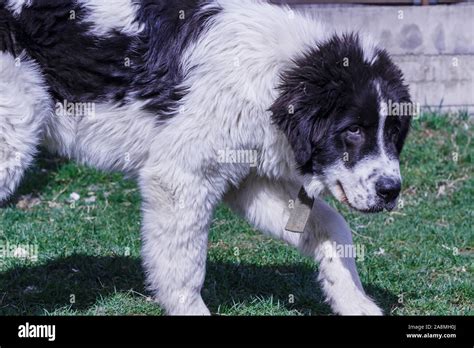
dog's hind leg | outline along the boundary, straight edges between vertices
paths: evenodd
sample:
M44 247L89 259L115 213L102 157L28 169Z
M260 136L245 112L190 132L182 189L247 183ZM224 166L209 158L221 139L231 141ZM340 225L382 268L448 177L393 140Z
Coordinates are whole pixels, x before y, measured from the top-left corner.
M225 199L229 206L263 232L280 239L291 245L296 247L304 254L319 262L320 268L318 279L321 284L327 300L335 313L346 315L381 315L382 311L365 293L362 287L355 264L354 254L350 251L346 254L340 252L341 249L348 251L353 250L351 231L343 217L331 207L321 200L316 200L306 228L303 234L285 231L285 227L290 215L291 200L296 197L299 187L289 183L270 181L266 179L253 177L247 179L239 189L229 192Z
M0 202L8 198L14 191L18 185L24 172L31 163L37 150L46 116L50 111L50 99L44 85L42 77L37 68L36 64L23 55L17 58L6 52L0 52Z

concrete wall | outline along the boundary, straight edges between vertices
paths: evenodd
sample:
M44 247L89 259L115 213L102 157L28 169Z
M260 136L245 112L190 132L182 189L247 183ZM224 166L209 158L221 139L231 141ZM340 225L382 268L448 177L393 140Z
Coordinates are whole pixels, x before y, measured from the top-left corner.
M336 31L355 30L368 33L384 47L388 50L404 72L415 102L419 102L424 107L436 110L440 107L446 111L466 110L474 114L474 3L463 3L454 5L418 6L376 6L354 5L307 5L295 6L295 9L313 12Z

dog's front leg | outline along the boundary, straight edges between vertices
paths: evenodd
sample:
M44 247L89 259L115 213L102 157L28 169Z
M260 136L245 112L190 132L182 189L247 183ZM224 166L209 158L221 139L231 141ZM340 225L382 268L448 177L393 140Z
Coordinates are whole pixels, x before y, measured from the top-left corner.
M140 179L140 183L143 199L142 254L149 289L153 292L158 303L162 305L168 314L175 315L210 315L209 311L201 298L201 289L205 277L208 231L216 201L215 193L211 192L209 184L197 175L181 172L172 174L174 178L169 178L167 173L159 173L151 168L143 171ZM171 163L168 168L175 168Z
M340 214L320 199L316 200L304 233L287 232L285 228L291 212L291 202L296 196L298 186L279 181L273 181L262 178L249 177L239 188L228 193L225 200L233 209L244 217L257 228L270 235L278 238L297 248L304 254L312 258L320 264L318 280L321 284L327 300L336 313L346 315L381 315L383 311L364 293L358 274L353 254L340 251L351 251L353 246L350 228Z
M335 312L344 315L383 315L381 309L366 295L359 278L355 262L355 257L364 257L361 253L362 248L354 248L351 231L344 218L334 209L321 200L316 200L307 229L299 242L299 246L305 254L311 255L320 263L318 279L329 303Z

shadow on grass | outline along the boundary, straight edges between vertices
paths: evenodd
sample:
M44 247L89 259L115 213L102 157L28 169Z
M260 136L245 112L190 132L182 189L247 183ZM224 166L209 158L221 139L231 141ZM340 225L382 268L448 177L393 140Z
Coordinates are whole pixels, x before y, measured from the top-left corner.
M101 257L82 255L75 255L69 257L53 260L41 265L28 265L16 267L0 274L0 315L40 315L70 305L70 295L75 294L75 303L71 308L79 310L88 310L101 298L106 298L116 292L133 290L139 293L148 294L144 287L144 278L140 260L136 258L119 256ZM253 265L209 262L203 296L211 311L216 313L219 306L230 307L235 303L250 303L255 297L268 298L272 295L274 303L278 301L282 307L291 310L297 310L303 314L326 315L331 313L329 307L323 303L322 294L314 280L314 271L308 266L303 265L283 266L259 266ZM383 289L368 287L368 291L384 309L386 313L390 313L390 308L396 303L396 297ZM295 299L293 304L288 300L291 294Z

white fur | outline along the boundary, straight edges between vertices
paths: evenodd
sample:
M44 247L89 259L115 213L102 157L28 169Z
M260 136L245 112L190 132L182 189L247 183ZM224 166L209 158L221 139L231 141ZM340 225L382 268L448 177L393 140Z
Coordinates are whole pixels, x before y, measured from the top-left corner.
M141 26L135 21L137 9L139 5L132 0L80 0L81 5L90 11L87 17L82 20L93 23L93 27L91 31L91 35L104 36L108 35L111 31L115 30L127 35L136 35L142 30Z
M123 107L111 104L95 104L95 114L84 117L71 117L54 114L48 121L46 127L47 136L45 145L52 151L66 157L73 158L80 163L87 164L108 171L120 171L135 177L139 170L143 166L148 155L149 147L159 131L155 124L156 116L141 110L142 103L136 103Z
M370 34L366 33L364 33L364 34L360 36L361 45L363 50L364 59L367 63L371 65L374 64L378 57L377 52L377 46L376 41L372 38Z
M15 15L17 16L20 15L22 10L25 5L26 7L31 5L32 0L7 0L6 3L7 8Z
M97 105L94 117L78 119L58 116L49 111L45 126L45 142L51 150L105 170L120 170L137 177L143 199L142 252L148 285L161 305L171 314L210 314L200 295L205 275L208 230L214 209L225 196L228 203L261 230L294 246L321 264L319 279L328 300L335 312L343 314L381 314L380 310L364 293L352 258L331 258L321 251L331 247L331 243L352 244L350 229L340 215L321 201L316 201L307 230L303 235L286 232L284 228L289 215L288 203L302 183L315 195L319 194L325 183L312 178L301 178L295 170L294 156L285 137L271 122L268 110L277 93L275 89L281 71L292 64L292 59L303 50L326 38L327 32L320 23L304 15L258 1L221 0L223 11L218 15L212 28L191 46L181 59L185 78L184 85L189 91L183 99L176 115L162 124L156 123L156 116L141 110L138 104L121 107L105 104ZM12 58L0 55L7 65L0 73L0 94L7 106L0 103L0 116L23 115L36 120L14 129L1 120L0 128L8 137L7 148L16 149L29 158L22 168L31 160L47 105L41 79L31 63L16 71L12 66ZM96 34L105 34L111 29L127 30L134 17L126 1L120 1L124 14L100 2L83 1L98 15L90 20L97 24ZM248 164L227 164L218 162L218 152L225 149L258 151L258 166L253 170ZM23 172L18 170L13 176L0 176L0 188L11 192ZM112 18L114 14L120 15L117 20Z
M309 197L314 197L314 198L318 197L325 191L326 187L324 181L320 176L312 175L305 175L303 179L303 186L306 192Z
M0 202L11 195L17 186L24 171L31 163L41 136L45 119L50 111L49 102L49 97L44 86L43 79L35 63L27 59L24 55L16 59L10 54L0 52Z

